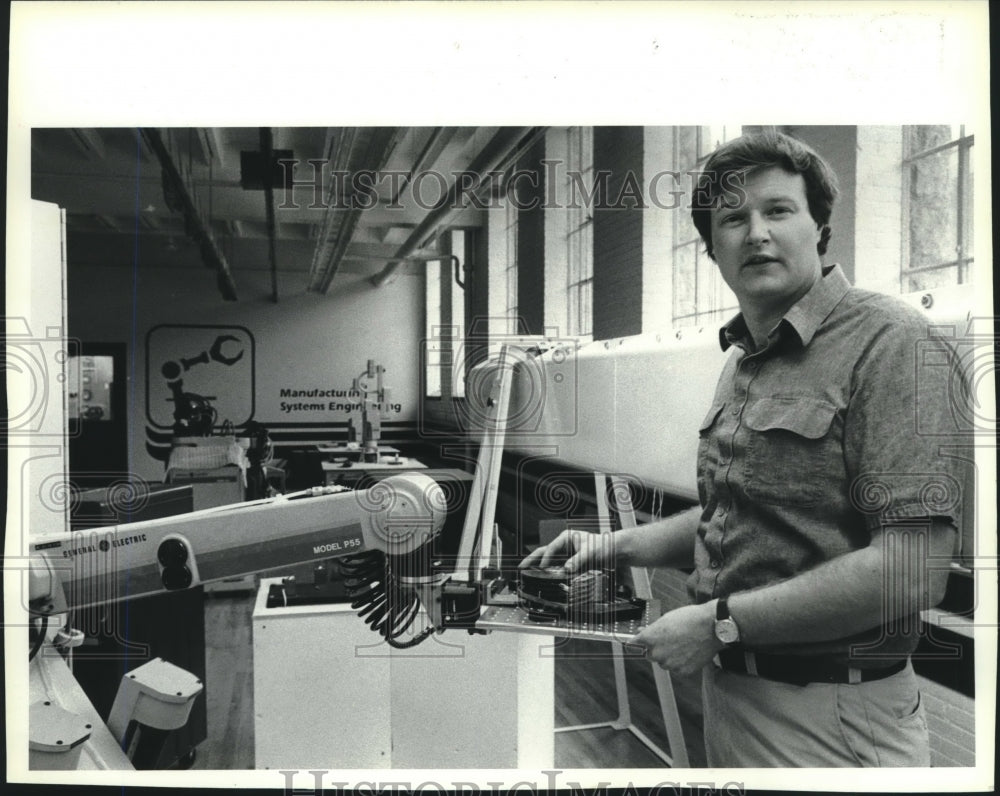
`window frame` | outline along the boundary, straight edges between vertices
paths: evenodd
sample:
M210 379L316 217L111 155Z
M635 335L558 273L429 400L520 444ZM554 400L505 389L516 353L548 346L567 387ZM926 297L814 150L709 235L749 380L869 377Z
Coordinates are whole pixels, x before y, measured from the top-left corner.
M444 329L442 290L443 261L432 260L427 262L424 270L425 318L424 368L423 395L425 399L439 400L443 398L444 339L443 335ZM432 302L432 297L436 293L436 301Z
M701 282L702 260L708 256L703 247L701 236L694 230L694 237L680 239L687 226L678 214L674 214L671 247L671 326L676 329L722 321L739 311L736 297L723 281L712 261L706 285ZM679 125L673 127L673 159L681 174L698 173L709 157L719 144L729 140L727 131L731 126ZM678 313L678 277L681 260L680 252L687 248L693 248L694 254L694 313ZM696 130L696 157L693 163L681 163L681 130L692 127ZM703 291L709 291L711 305L709 309L700 310L698 305ZM742 134L743 125L736 125L736 136Z
M959 136L941 144L914 152L910 152L914 125L903 125L902 192L901 203L903 216L899 281L899 290L901 295L924 292L935 288L911 288L909 280L913 277L954 268L956 272L955 285L969 285L974 264L974 256L965 256L975 237L972 225L973 211L972 164L972 149L976 138L972 132L966 133L966 125L959 125ZM910 195L912 166L922 160L944 153L957 148L956 203L955 227L956 241L955 259L928 265L911 267L911 211L913 203Z
M565 243L566 259L566 302L567 336L587 341L593 338L593 290L594 268L593 245L593 208L573 200L565 203L566 219ZM594 176L594 132L592 126L574 126L565 128L566 144L565 197L575 197L575 174L585 186L586 178Z

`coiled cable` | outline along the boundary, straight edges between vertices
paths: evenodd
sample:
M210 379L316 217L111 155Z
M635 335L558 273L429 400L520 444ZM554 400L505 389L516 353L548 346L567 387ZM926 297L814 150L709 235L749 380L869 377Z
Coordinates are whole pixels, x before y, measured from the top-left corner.
M352 600L351 606L366 623L383 637L391 647L401 649L417 646L433 632L433 627L429 627L406 642L397 640L411 627L419 612L419 601L415 592L410 588L401 584L393 571L385 554L380 551L369 551L337 560L344 578L345 587Z

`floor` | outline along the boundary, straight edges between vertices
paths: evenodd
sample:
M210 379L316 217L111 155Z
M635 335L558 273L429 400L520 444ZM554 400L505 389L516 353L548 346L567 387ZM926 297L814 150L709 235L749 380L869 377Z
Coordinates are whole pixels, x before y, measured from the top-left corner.
M198 747L193 769L249 770L254 768L253 686L251 624L254 597L249 594L219 594L206 598L205 609L208 718L208 738ZM606 644L574 640L560 648L555 664L555 724L557 728L614 720L618 715L613 666ZM664 765L633 733L605 728L556 733L554 765L559 768L654 768ZM633 724L662 748L668 749L650 664L640 661L625 661ZM674 687L692 768L705 766L701 735L700 690L697 679L674 679Z
M555 727L560 728L597 723L616 719L619 713L612 660L609 656L609 644L571 639L559 652L555 665ZM663 762L630 732L605 728L556 733L555 766L562 768L653 768L663 766ZM629 710L632 724L664 751L669 750L652 671L648 662L626 659L625 666L629 697ZM692 678L673 678L674 691L685 737L690 767L705 767L700 694L700 674Z
M254 766L253 713L253 684L251 623L254 596L235 593L205 597L206 662L207 738L198 747L193 769L206 770L252 770Z

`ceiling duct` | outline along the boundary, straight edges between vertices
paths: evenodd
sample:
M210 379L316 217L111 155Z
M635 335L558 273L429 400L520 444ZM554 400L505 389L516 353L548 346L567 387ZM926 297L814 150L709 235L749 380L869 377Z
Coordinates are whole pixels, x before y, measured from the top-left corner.
M364 208L354 205L349 194L334 197L333 192L342 186L338 180L331 180L330 192L326 201L326 210L314 252L310 270L309 290L326 294L342 262ZM327 161L331 165L327 174L351 172L351 165L359 164L378 173L383 169L401 137L401 128L357 128L342 130L336 144L336 150Z
M171 154L159 130L152 128L143 128L143 135L159 161L162 169L165 195L176 201L184 215L185 229L198 246L204 264L217 272L217 285L224 299L228 301L237 301L236 285L227 262L211 231L209 220L203 217L177 163Z

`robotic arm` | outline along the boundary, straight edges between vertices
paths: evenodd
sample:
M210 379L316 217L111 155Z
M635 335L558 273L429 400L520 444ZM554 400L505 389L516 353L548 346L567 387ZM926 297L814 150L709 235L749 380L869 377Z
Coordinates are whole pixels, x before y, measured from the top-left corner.
M432 548L446 518L447 503L443 489L431 478L417 473L396 474L365 490L351 491L340 488L317 488L313 497L284 496L119 526L49 536L30 543L29 612L40 620L75 608L186 588L203 583L316 560L340 558L348 574L347 585L362 616L393 646L413 646L435 630L460 628L479 633L484 607L498 598L504 582L492 558L496 543L493 520L514 361L503 346L485 405L485 428L458 551L437 551ZM407 642L398 641L421 605L431 626ZM379 378L381 369L369 363L369 375Z
M397 474L365 490L339 492L301 498L281 497L123 525L45 537L31 543L29 610L34 617L47 617L74 608L191 587L202 583L314 560L341 558L353 562L355 590L384 589L382 595L365 595L371 600L392 603L387 607L369 606L373 613L397 610L401 598L406 600L406 610L415 615L418 598L436 629L443 626L440 595L442 578L431 572L431 544L442 528L446 514L446 499L440 486L425 474ZM394 622L376 622L369 620L392 643ZM375 574L371 565L373 553L380 566L385 553L385 565Z

